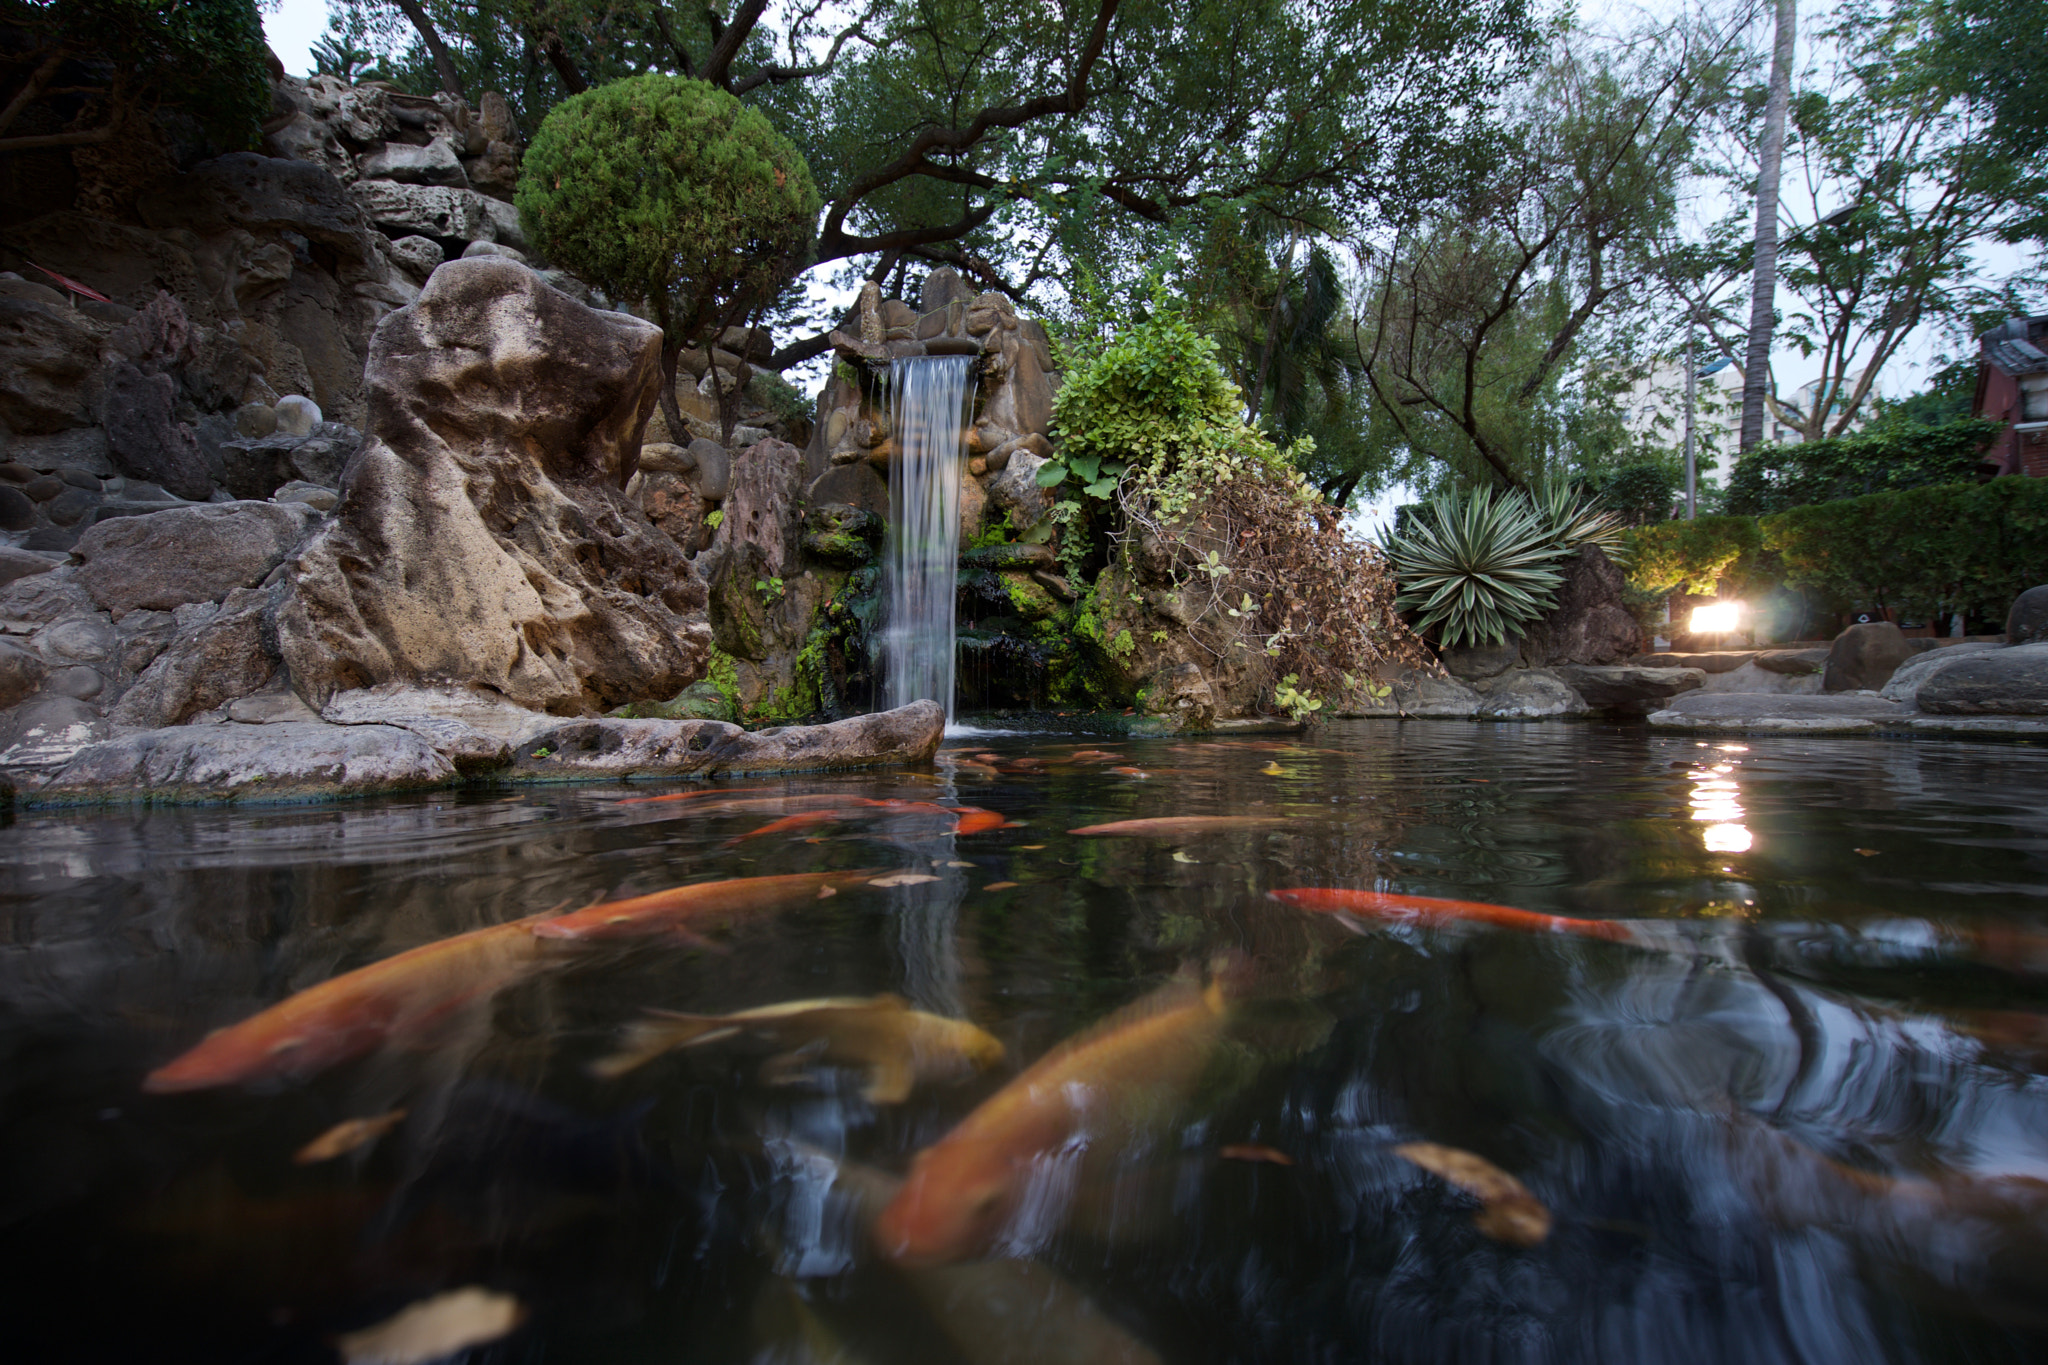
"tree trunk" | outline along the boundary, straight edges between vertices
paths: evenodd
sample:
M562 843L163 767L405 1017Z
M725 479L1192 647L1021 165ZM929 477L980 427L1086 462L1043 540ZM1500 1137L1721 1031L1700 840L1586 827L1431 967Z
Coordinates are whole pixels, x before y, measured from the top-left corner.
M1277 342L1277 336L1286 289L1290 278L1294 252L1298 241L1298 234L1291 234L1286 254L1282 259L1274 302L1269 312L1266 335L1256 376L1248 402L1247 425L1255 425L1262 405L1262 400Z
M689 440L688 429L683 420L675 393L681 345L665 328L660 349L660 361L663 377L659 401L668 431L669 442L686 446Z
M1777 268L1779 186L1796 26L1795 0L1776 0L1775 38L1758 179L1750 321L1744 375L1744 398L1737 451L1747 452L1761 441L1764 424L1770 353L1774 326L1774 292Z
M458 98L467 98L451 54L422 7L417 0L395 0L396 5L415 29L431 55L439 80L444 91Z

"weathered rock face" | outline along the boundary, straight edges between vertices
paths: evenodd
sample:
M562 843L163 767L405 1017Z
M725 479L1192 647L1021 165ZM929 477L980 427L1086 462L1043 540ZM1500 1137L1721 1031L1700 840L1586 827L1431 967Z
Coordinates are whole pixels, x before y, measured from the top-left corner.
M1552 670L1591 707L1629 715L1645 715L1681 693L1698 690L1704 686L1706 674L1695 668L1655 668L1636 666L1565 666Z
M1511 640L1497 644L1466 644L1440 650L1440 659L1445 669L1451 676L1468 682L1497 676L1513 666L1520 652L1520 642Z
M1923 712L1956 715L2048 715L2048 643L2029 644L1975 653L1939 670L1918 688L1917 703Z
M1624 664L1641 652L1646 642L1643 631L1625 605L1625 576L1597 545L1584 545L1566 561L1556 607L1524 630L1521 659L1529 667Z
M1823 692L1882 689L1897 667L1913 655L1913 649L1897 625L1888 622L1873 622L1850 626L1837 636L1831 647L1823 680Z
M1884 698L1911 706L1916 705L1919 690L1941 671L1965 658L2001 647L1991 642L1965 642L1924 652L1902 663L1879 690Z
M723 722L608 719L576 722L535 736L520 746L516 770L520 775L545 779L683 775L712 776L860 768L930 762L943 736L944 710L935 702L919 701L903 707L823 725L780 728L749 732Z
M234 502L186 507L101 522L83 534L71 553L83 563L76 574L97 605L119 619L138 609L170 611L186 604L217 601L233 589L255 587L301 542L316 513L299 503Z
M43 806L129 802L293 801L443 786L456 778L455 767L428 742L407 730L378 726L335 726L316 721L267 725L226 724L155 729L96 743L80 750L47 779L19 793L25 804Z
M681 552L621 491L634 472L642 430L657 400L659 331L635 318L593 310L544 285L534 272L502 257L451 262L436 273L416 303L388 317L374 337L367 374L371 412L365 443L348 468L337 520L316 537L289 570L291 593L278 618L279 642L297 690L317 706L337 692L394 681L457 681L489 687L518 704L570 715L674 694L704 673L709 632L689 618L706 604L705 588Z

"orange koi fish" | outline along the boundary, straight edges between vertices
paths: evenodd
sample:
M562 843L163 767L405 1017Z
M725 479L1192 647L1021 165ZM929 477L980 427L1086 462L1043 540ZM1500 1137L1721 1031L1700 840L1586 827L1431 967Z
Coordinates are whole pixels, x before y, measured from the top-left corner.
M1010 822L1000 813L974 807L956 807L951 809L960 816L954 827L954 833L959 835L972 834L1009 827Z
M149 1093L173 1093L287 1077L301 1079L371 1051L391 1039L416 1035L470 1003L484 999L537 968L541 949L534 938L551 920L544 913L440 940L349 972L302 991L237 1024L215 1031L187 1052L147 1075L142 1088Z
M789 815L747 833L725 841L724 847L730 848L751 839L837 822L849 818L858 812L846 809L827 809Z
M897 798L858 798L858 805L897 814L949 814L949 808L935 803Z
M1200 835L1271 827L1289 823L1284 817L1242 816L1192 816L1138 819L1087 826L1069 830L1071 834L1094 837L1137 837L1179 839Z
M530 933L541 938L578 940L675 932L691 935L755 913L784 908L818 898L822 891L872 876L877 869L740 878L685 885L637 897L593 904L565 915L533 924Z
M1219 980L1204 987L1176 980L1053 1049L967 1116L949 1134L917 1155L906 1181L875 1222L876 1243L891 1258L910 1265L946 1264L986 1253L1019 1208L1036 1164L1076 1143L1113 1152L1143 1142L1171 1122L1198 1079L1222 1033L1229 1008Z
M669 803L719 797L729 797L743 793L762 792L773 790L767 787L750 788L715 788L658 795L623 798L614 804L629 805L659 803Z
M1637 938L1632 926L1619 922L1579 919L1538 913L1494 904L1335 888L1286 888L1267 892L1269 899L1309 911L1331 914L1341 919L1365 916L1387 921L1445 927L1463 923L1477 923L1535 933L1565 933L1618 942L1633 942Z

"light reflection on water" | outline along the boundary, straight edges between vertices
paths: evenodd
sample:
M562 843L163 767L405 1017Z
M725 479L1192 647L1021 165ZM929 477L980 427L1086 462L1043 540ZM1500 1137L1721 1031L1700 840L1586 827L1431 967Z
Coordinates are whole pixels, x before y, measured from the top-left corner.
M927 818L866 818L725 846L775 816L617 802L640 788L504 788L329 807L24 816L0 832L0 1280L19 1360L330 1360L329 1338L466 1283L517 1295L532 1317L488 1358L592 1360L2027 1360L2048 1347L2048 913L2048 757L2028 747L1807 739L1709 747L1622 727L1337 723L1296 739L1115 741L1087 735L975 733L963 746L999 756L919 774L741 784L998 810L1017 826L963 835ZM712 879L861 866L933 878L821 898L702 942L651 938L564 949L493 997L463 1001L427 1033L299 1082L148 1096L140 1079L216 1027L399 951L546 909ZM1203 971L1227 973L1241 999L1198 1084L1169 1107L1035 1156L992 1260L892 1268L867 1233L910 1162L1027 1064L1108 1013ZM705 1013L886 991L993 1031L1013 1060L979 1081L925 1084L899 1105L864 1100L863 1078L740 1040L664 1056L613 1082L587 1073L645 1006ZM1495 928L1341 923L1264 899L1279 886L1354 887L1628 924L1631 943ZM1521 1182L1555 1220L1533 1249L1496 1242L1473 1225L1480 1204L1393 1150L1420 1141L1471 1151ZM1275 824L1174 839L1073 839L1079 824L1189 815L1275 816ZM341 1120L403 1110L391 1134L328 1164L294 1166L290 1154Z

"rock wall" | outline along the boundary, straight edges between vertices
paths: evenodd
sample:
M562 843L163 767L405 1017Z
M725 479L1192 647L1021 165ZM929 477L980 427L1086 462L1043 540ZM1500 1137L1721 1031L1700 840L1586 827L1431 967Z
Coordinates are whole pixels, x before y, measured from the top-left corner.
M289 569L290 598L278 616L279 645L299 694L319 705L337 692L391 682L460 682L483 686L522 706L570 715L673 694L703 675L709 648L704 586L673 539L655 528L623 490L636 470L642 432L658 398L660 332L649 323L581 305L510 260L480 257L436 270L419 299L380 325L369 360L370 430L346 473L336 518L310 542Z

